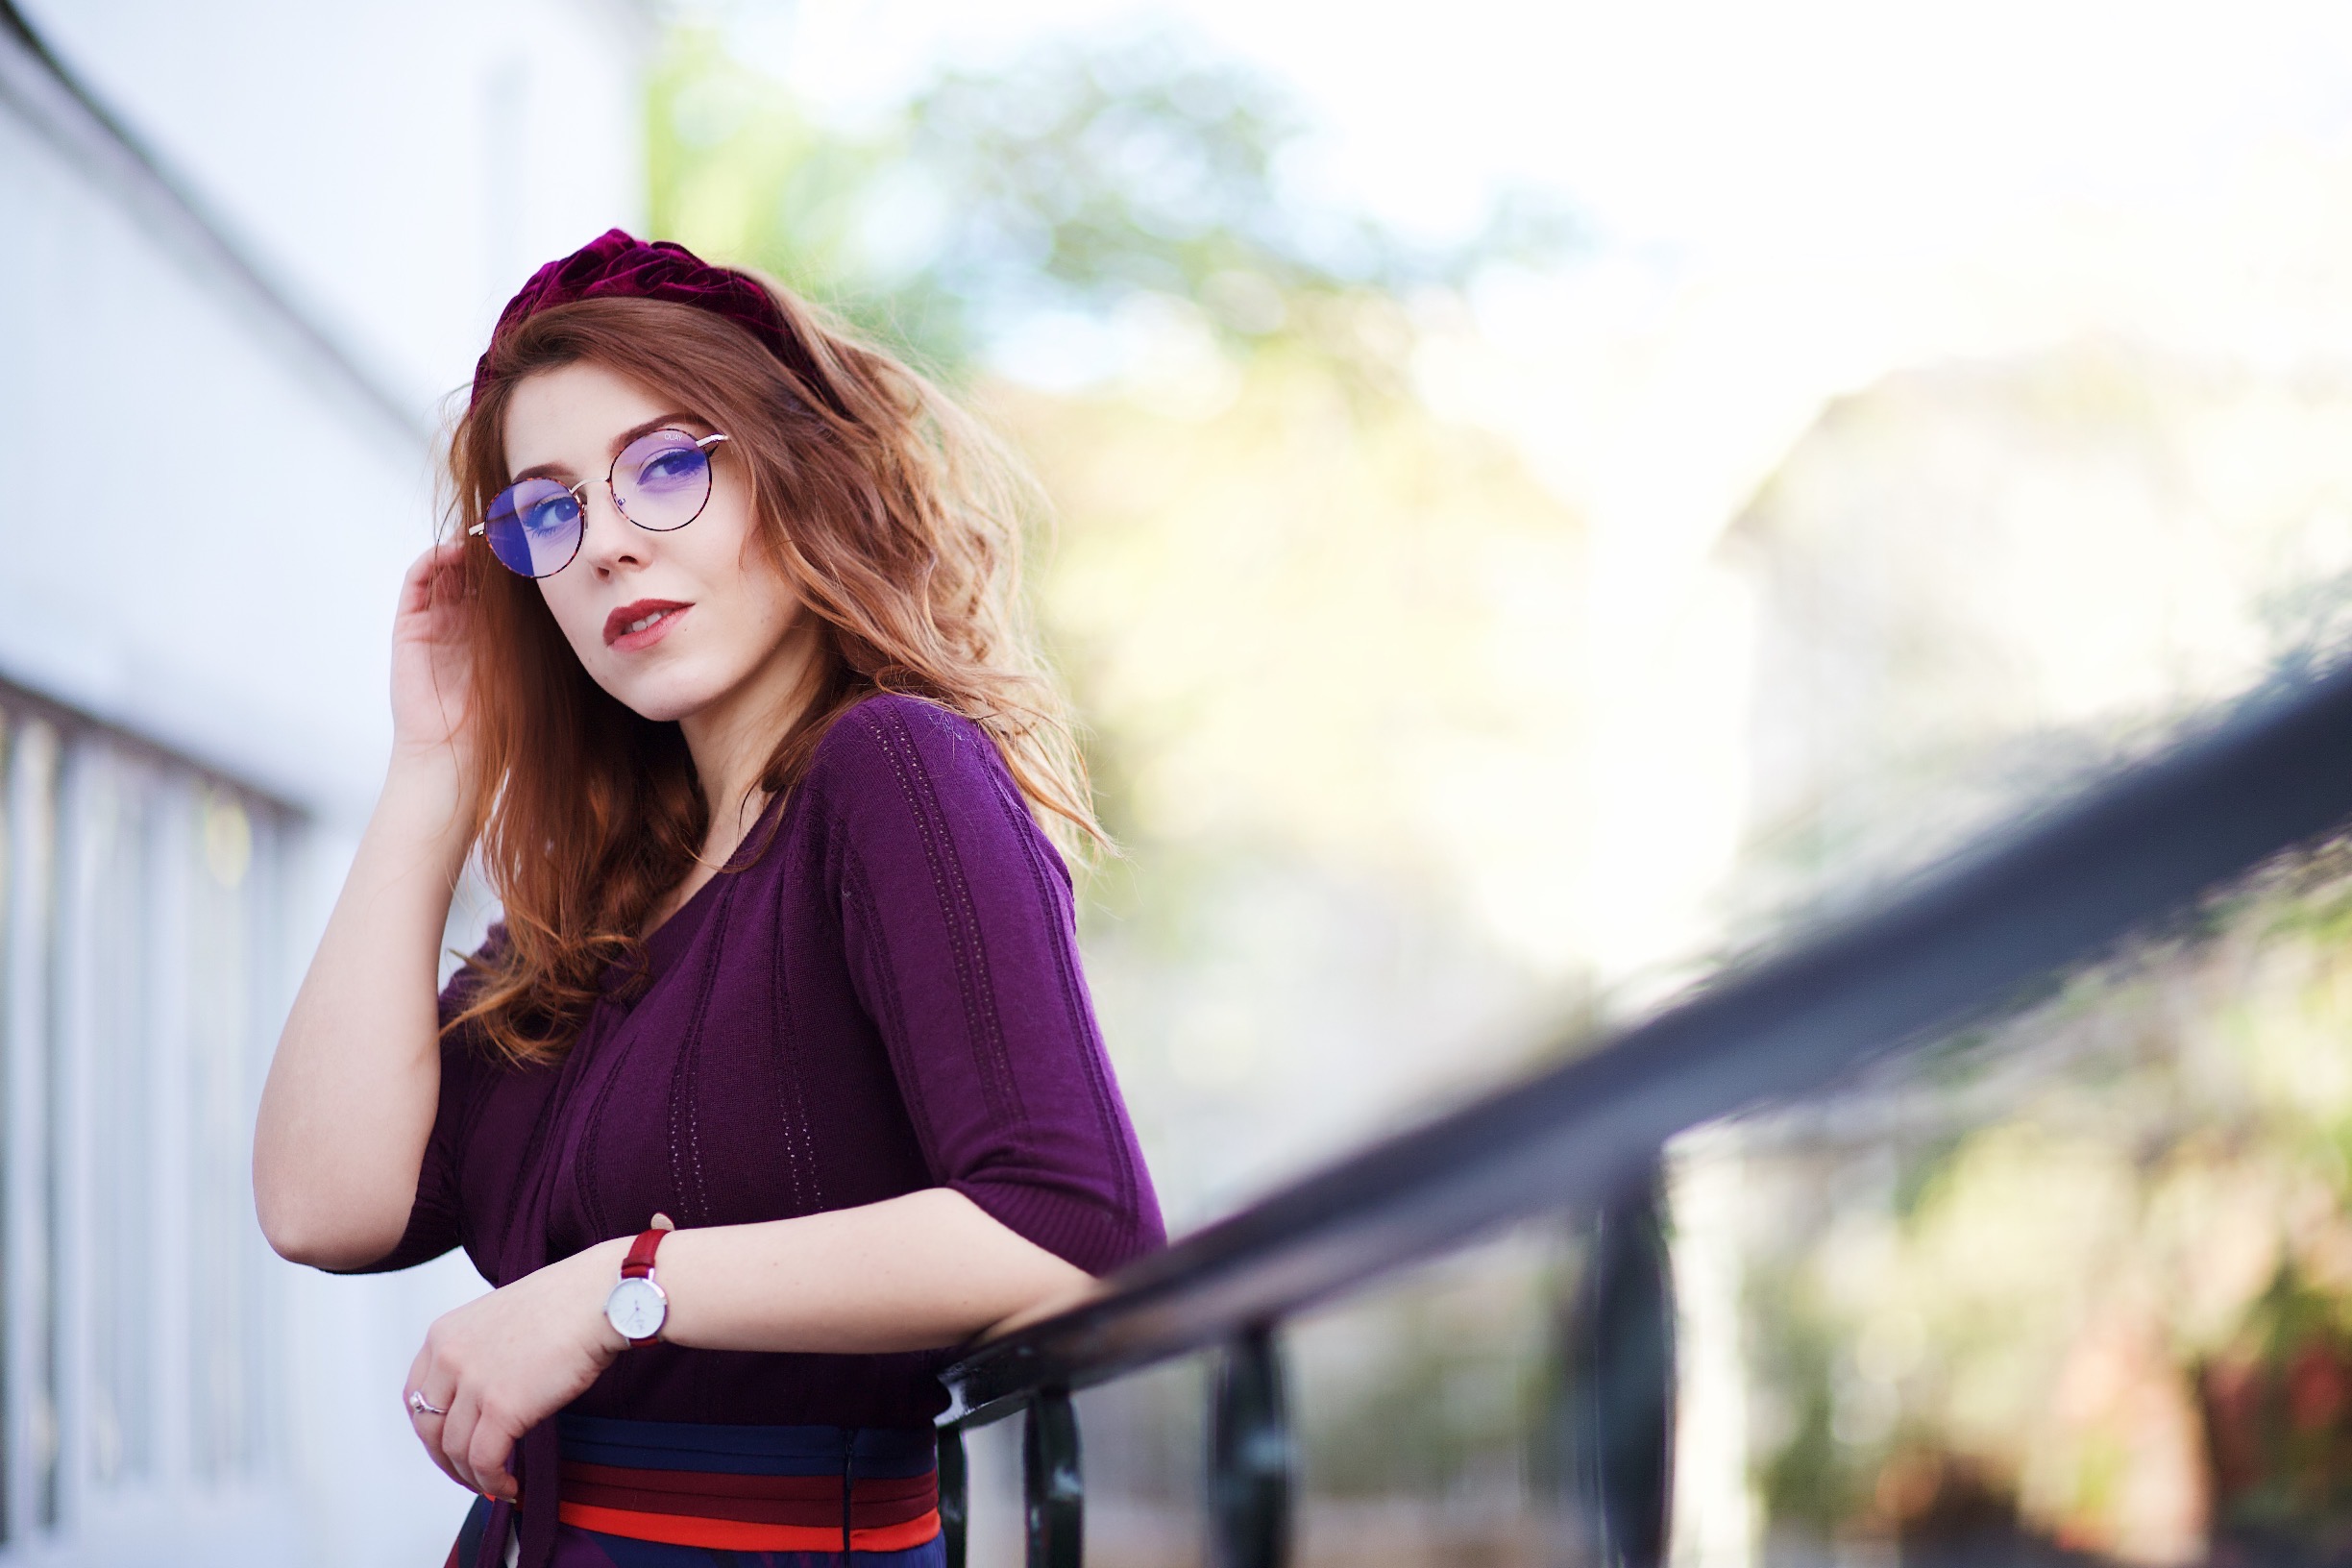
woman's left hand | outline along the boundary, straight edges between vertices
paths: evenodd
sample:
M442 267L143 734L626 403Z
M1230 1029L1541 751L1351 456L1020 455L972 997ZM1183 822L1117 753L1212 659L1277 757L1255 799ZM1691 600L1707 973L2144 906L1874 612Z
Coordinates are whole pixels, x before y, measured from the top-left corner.
M519 1495L509 1460L521 1435L580 1395L627 1345L603 1316L602 1304L619 1273L626 1239L590 1247L439 1317L429 1331L406 1382L404 1398L419 1393L444 1415L409 1409L413 1424L429 1456L451 1478L478 1494L512 1502Z

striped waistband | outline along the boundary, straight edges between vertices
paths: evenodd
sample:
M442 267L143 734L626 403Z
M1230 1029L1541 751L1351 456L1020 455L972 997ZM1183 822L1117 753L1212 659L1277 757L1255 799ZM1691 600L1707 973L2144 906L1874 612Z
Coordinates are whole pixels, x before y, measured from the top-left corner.
M897 1551L922 1545L939 1534L935 1437L932 1432L828 1427L754 1427L623 1420L564 1414L557 1417L560 1453L559 1517L564 1524L630 1539L739 1551Z

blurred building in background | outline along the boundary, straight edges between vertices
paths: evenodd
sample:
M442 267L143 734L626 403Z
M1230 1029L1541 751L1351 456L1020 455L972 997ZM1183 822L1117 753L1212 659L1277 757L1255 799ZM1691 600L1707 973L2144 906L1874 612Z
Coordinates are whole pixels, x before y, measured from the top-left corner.
M248 1174L252 1108L281 1017L371 798L387 737L385 632L399 573L431 536L430 436L499 306L534 261L644 211L638 104L649 19L619 2L175 6L144 0L64 0L0 11L0 466L15 477L0 524L0 1561L386 1563L439 1560L466 1499L420 1464L396 1394L432 1312L478 1288L461 1260L396 1281L334 1281L279 1264L257 1234Z

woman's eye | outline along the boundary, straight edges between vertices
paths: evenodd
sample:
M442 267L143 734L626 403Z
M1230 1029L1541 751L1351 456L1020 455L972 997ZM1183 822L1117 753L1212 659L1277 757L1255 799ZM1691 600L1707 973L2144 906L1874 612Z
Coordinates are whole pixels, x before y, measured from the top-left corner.
M577 500L566 491L530 503L522 513L522 521L526 528L534 531L547 531L570 527L578 517Z
M688 447L665 450L652 455L638 472L638 484L650 488L673 487L694 481L703 465L703 455L698 449Z

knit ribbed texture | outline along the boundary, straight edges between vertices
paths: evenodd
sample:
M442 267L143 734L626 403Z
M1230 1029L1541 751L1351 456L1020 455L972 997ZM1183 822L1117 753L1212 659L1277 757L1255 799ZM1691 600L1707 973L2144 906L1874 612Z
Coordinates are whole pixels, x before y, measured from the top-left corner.
M651 981L632 1002L615 976L564 1064L548 1069L502 1067L463 1035L445 1045L441 1105L406 1237L375 1269L405 1267L462 1244L490 1280L640 1228L658 1211L686 1226L753 1222L862 1205L932 1186L957 1189L1013 1231L1090 1272L1102 1273L1164 1242L1158 1208L1093 1017L1077 952L1070 879L985 733L968 721L912 698L874 697L847 712L824 739L803 782L747 839L757 858L714 878L649 941ZM584 1415L697 1422L878 1427L922 1425L944 1404L933 1375L943 1356L840 1357L695 1351L661 1345L625 1355L572 1409Z

